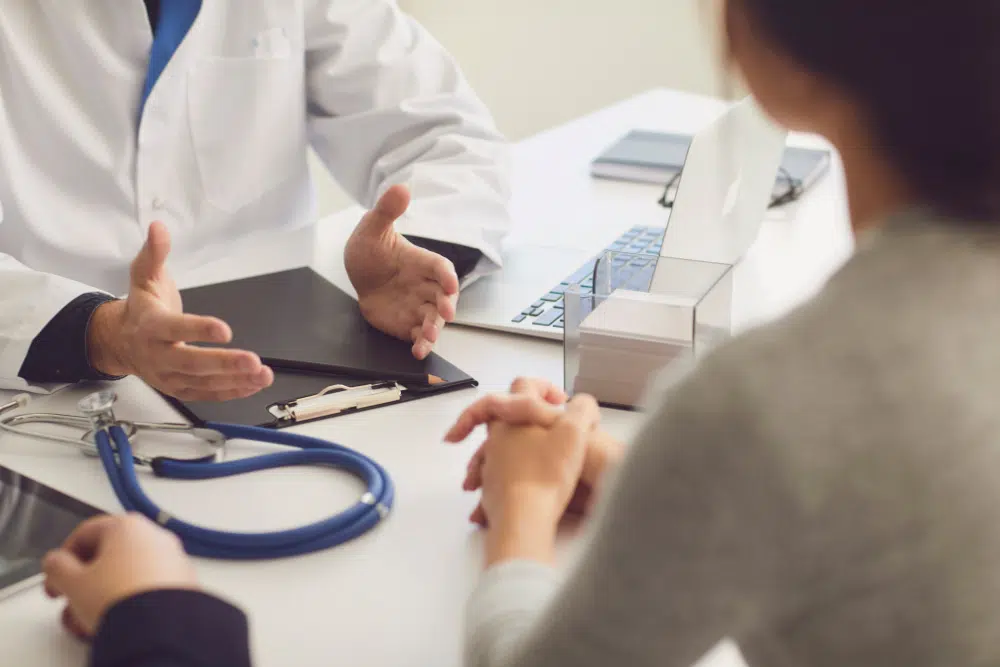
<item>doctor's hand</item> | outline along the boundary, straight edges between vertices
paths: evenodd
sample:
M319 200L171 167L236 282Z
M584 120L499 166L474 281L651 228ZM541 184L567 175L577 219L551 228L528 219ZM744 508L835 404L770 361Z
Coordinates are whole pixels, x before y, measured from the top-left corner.
M229 326L219 319L183 313L180 292L164 266L170 247L169 232L160 222L150 226L146 242L132 263L129 294L126 300L105 303L95 311L88 329L88 351L91 364L96 370L112 376L137 375L154 388L179 399L204 401L237 399L251 395L270 385L273 380L273 372L263 365L257 355L247 351L196 347L189 343L228 343L233 336Z
M394 229L394 223L407 209L411 197L405 186L395 185L385 192L374 208L364 216L350 238L345 249L345 267L358 295L361 311L368 322L385 333L413 343L412 353L416 358L423 359L430 353L444 324L454 319L459 290L459 282L453 264L443 257L413 244Z
M174 535L139 515L117 515L94 518L84 523L70 536L62 547L49 553L43 561L46 594L53 598L65 598L67 603L62 616L63 623L68 631L81 639L91 638L105 615L114 605L136 595L156 590L172 589L195 590L199 588L193 564Z

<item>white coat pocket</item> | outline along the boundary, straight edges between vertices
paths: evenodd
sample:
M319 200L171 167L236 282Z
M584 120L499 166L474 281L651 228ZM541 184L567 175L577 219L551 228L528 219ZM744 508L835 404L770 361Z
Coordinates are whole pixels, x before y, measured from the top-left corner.
M251 204L290 178L301 173L299 167L306 152L306 116L302 58L287 54L283 57L210 58L197 63L190 73L188 97L190 121L200 177L205 196L212 205L227 212L233 212Z

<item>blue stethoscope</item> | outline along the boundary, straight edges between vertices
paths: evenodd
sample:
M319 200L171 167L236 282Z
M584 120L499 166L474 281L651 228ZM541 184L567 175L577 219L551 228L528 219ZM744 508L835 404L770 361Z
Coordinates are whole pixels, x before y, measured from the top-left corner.
M176 534L189 554L209 558L233 560L273 559L300 555L330 548L351 540L372 529L390 513L394 499L394 486L386 470L372 459L340 445L320 439L267 428L211 423L196 427L185 424L128 422L117 420L112 409L118 396L107 389L91 394L80 401L78 407L83 416L42 413L19 414L0 419L0 430L75 446L100 458L115 493L125 510L138 512ZM208 529L180 520L158 507L143 490L138 481L137 466L148 467L158 478L196 480L215 479L282 467L304 465L330 466L353 474L365 482L367 490L352 507L330 518L297 528L269 533L237 533ZM194 459L150 458L136 455L129 439L142 429L189 433L212 446L213 454ZM227 439L240 439L284 446L293 450L228 461L220 460ZM80 440L21 428L31 422L89 429ZM26 406L29 397L22 394L6 405L0 405L0 414Z

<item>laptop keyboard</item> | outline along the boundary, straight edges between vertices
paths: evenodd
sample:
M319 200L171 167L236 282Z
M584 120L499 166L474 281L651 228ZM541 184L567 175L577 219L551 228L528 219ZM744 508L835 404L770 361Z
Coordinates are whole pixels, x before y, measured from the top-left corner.
M583 290L593 292L593 275L597 261L609 252L627 253L638 257L615 257L612 262L611 284L616 288L624 288L643 292L648 291L662 244L663 228L637 226L630 229L576 271L550 290L512 319L516 323L527 322L543 327L564 328L564 293L570 286L579 283Z

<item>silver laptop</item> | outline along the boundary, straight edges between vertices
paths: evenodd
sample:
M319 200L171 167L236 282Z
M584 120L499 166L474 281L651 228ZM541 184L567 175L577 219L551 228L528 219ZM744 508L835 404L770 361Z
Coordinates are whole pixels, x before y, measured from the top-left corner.
M608 244L608 230L562 222L568 228L559 230L566 243L552 242L552 229L539 226L534 230L523 230L505 251L504 270L475 282L463 291L456 319L458 324L560 340L563 334L563 294L570 285L579 284L585 289L592 288L595 262L609 251L626 253L632 257L615 258L612 283L619 287L641 291L656 291L656 285L667 280L657 268L660 255L732 264L739 260L755 239L766 213L784 150L786 133L770 122L750 97L736 104L692 138L667 227L632 226Z

